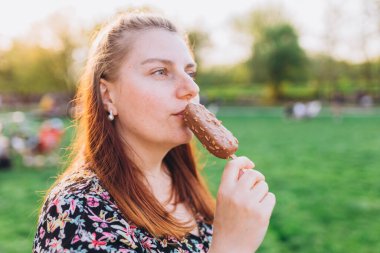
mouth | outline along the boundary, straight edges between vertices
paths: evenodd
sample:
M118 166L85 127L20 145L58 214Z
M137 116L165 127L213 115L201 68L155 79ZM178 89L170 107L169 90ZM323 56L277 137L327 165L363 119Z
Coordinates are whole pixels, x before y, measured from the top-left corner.
M185 109L182 110L172 115L182 118L183 118L185 110Z

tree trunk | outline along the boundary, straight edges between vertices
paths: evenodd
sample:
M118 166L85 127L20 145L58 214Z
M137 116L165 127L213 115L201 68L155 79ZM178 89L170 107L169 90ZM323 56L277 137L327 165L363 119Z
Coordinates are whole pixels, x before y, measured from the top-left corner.
M279 82L273 82L269 84L270 90L270 97L274 104L282 100L283 97L281 83Z

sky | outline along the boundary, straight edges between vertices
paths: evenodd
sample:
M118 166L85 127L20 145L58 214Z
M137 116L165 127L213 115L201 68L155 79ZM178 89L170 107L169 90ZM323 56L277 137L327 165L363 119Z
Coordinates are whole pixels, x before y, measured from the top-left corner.
M328 47L326 43L326 33L336 40L332 50L334 56L339 59L354 61L358 62L369 56L380 56L380 24L376 27L376 23L363 18L363 3L368 0L234 0L193 0L189 1L167 0L35 0L14 0L8 1L0 0L0 47L5 48L9 46L13 38L26 36L36 22L41 22L49 16L58 11L65 12L71 17L85 26L110 17L120 8L150 6L159 10L182 27L187 28L195 27L203 29L209 34L212 46L203 51L204 55L203 60L206 65L225 64L237 62L248 57L250 53L250 41L245 37L234 32L231 26L231 20L235 17L242 17L250 10L268 5L280 5L299 33L301 46L309 53L316 53L325 51ZM333 29L327 14L329 8L335 7L339 17ZM367 33L372 35L366 35L366 40L361 39Z

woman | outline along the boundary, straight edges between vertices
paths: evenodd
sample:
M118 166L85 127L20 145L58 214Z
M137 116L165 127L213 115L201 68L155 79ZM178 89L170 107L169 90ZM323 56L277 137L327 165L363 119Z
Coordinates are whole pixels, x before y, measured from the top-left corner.
M199 102L199 88L194 81L196 65L185 39L180 34L173 24L164 18L149 14L131 14L121 16L102 30L94 42L78 92L78 100L81 110L73 162L50 190L40 215L38 227L34 242L34 252L242 252L254 252L263 240L275 202L274 194L268 192L268 187L262 174L252 169L254 165L248 158L240 157L227 162L215 204L197 170L192 148L189 143L194 135L184 124L182 113L188 102ZM239 177L242 168L246 172Z

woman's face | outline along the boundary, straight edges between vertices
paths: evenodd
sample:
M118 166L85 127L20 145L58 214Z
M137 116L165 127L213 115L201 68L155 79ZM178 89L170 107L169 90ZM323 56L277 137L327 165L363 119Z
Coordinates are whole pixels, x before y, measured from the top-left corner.
M119 132L130 145L148 145L152 147L171 148L181 144L188 143L192 137L192 132L185 126L181 112L190 101L199 102L199 88L193 79L196 70L196 66L190 52L183 39L178 34L159 29L151 29L137 34L134 38L134 43L125 60L120 67L118 79L110 93L113 103L117 110L116 125Z

